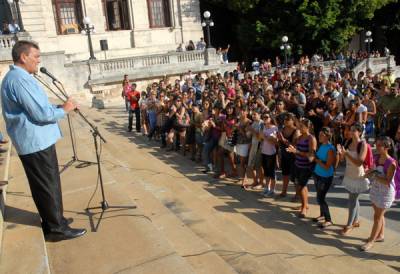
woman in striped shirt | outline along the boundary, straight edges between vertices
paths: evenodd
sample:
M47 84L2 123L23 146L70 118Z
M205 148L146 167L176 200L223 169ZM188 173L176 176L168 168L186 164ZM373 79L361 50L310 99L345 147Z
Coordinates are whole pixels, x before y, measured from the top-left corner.
M314 165L313 161L317 145L316 139L311 133L312 129L312 125L311 121L305 118L302 118L299 123L298 129L299 128L301 134L296 141L296 147L290 144L286 151L295 154L295 168L296 190L301 199L301 204L299 218L305 218L307 212L308 206L308 191L307 184L312 174Z

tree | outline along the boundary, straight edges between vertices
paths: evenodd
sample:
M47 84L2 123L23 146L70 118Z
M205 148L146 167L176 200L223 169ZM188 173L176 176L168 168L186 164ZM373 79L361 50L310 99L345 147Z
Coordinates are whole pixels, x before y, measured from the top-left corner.
M381 9L388 4L397 0L318 0L263 0L201 0L202 6L212 6L227 10L235 15L225 19L236 20L231 23L235 25L233 37L237 37L237 44L244 45L240 49L241 53L247 55L246 51L266 51L277 53L280 45L282 36L287 35L291 44L295 46L294 52L302 51L308 53L318 52L327 53L345 49L352 37L366 26L373 19L375 12ZM239 20L231 18L241 18Z

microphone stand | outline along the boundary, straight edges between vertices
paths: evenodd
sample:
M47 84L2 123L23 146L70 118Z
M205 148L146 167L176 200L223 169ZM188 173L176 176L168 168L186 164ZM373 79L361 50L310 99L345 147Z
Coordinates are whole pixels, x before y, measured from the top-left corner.
M136 207L135 205L131 206L110 206L107 201L105 196L105 192L102 174L101 167L101 156L99 142L101 146L101 142L106 143L105 139L99 132L97 127L90 122L82 113L78 108L75 111L90 128L90 132L92 133L93 140L96 156L96 162L88 162L89 163L93 163L97 165L98 179L99 179L102 199L100 206L94 207L90 207L86 208L86 212L89 217L92 228L92 231L97 232L99 226L103 216L106 210L111 209L121 210L130 209L135 209ZM53 90L42 80L37 76L36 79L44 85L63 102L66 102L69 98L64 89L61 83L57 80L53 78L53 84L59 89L61 94L66 98L64 99ZM98 213L92 213L89 211L95 209L102 209L100 216L96 225L94 227L93 216ZM61 89L55 82L59 83L62 87ZM86 162L88 161L81 161Z
M69 162L65 164L63 168L60 172L60 174L62 173L76 162L80 163L75 167L79 168L82 168L97 164L96 162L95 162L84 160L79 159L77 154L75 137L74 136L72 129L73 128L72 121L69 114L67 114L67 118L69 129L72 148L73 154L72 158ZM68 96L62 83L55 79L53 79L52 83L59 91L64 97L68 99L69 96ZM88 123L90 122L86 121L84 122Z

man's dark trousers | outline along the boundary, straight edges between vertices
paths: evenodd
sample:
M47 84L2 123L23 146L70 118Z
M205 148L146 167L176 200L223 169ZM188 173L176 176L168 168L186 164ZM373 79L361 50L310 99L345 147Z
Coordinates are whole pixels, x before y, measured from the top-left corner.
M137 108L133 110L131 109L129 110L128 125L128 130L130 131L132 130L133 114L134 113L135 113L136 123L136 131L139 132L140 132L141 128L140 117L140 108Z
M63 227L63 208L62 195L59 170L55 145L53 145L44 150L30 154L19 156L23 165L25 172L27 176L33 198L42 220L42 228L45 233L62 231Z

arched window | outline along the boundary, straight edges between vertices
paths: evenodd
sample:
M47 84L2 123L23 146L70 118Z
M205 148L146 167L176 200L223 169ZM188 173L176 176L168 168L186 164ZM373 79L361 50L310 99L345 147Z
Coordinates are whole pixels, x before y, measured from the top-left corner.
M72 34L80 32L80 26L82 22L82 18L81 1L79 0L53 0L53 12L55 17L57 32L59 34Z
M170 9L169 0L147 0L150 26L152 28L154 28L171 27Z

